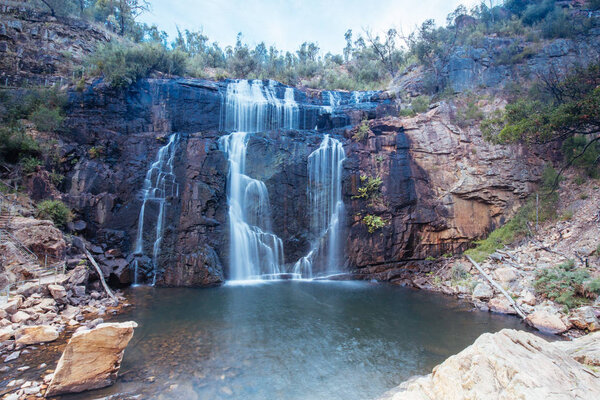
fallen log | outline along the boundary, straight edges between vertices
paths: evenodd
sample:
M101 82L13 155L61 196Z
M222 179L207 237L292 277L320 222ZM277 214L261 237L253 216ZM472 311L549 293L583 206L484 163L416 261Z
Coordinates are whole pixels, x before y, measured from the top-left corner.
M102 270L101 270L93 257L85 247L84 250L87 257L90 261L94 267L98 275L102 285L109 297L114 301L116 306L118 304L118 300L114 295L106 283L103 274Z
M467 255L466 257L476 268L490 283L504 295L519 316L526 322L526 316L516 303L512 297L504 290L504 288L492 279L481 267L478 263L474 261L471 257Z

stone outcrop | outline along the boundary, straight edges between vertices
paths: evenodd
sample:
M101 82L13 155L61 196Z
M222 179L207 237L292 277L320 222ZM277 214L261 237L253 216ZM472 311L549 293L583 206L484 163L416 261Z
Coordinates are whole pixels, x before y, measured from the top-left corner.
M122 323L103 323L90 330L78 330L70 339L59 361L55 372L47 391L46 396L55 396L61 394L79 392L109 386L116 380L125 348L132 337L137 324L131 321Z
M365 141L349 143L347 149L345 199L349 223L347 256L356 276L410 283L409 276L417 271L428 272L429 266L422 262L427 258L463 252L475 239L481 238L508 219L534 188L543 169L544 163L542 155L519 146L498 146L485 142L477 127L460 128L454 118L452 104L441 103L427 113L410 119L391 118L377 119L369 122L371 132ZM381 193L378 200L369 202L355 197L362 175L382 177ZM360 217L366 214L381 216L386 226L370 235ZM492 108L498 105L488 104Z
M14 217L11 221L11 227L13 231L13 236L25 246L34 252L39 257L43 259L47 254L49 258L61 259L65 256L66 244L62 232L56 228L51 221L20 217Z
M0 6L0 83L7 86L28 85L40 85L65 82L73 78L73 71L82 65L84 57L94 50L97 44L110 40L111 35L100 27L81 20L69 18L55 18L34 10L27 6L27 2L8 4L4 1Z
M584 65L595 60L597 55L596 49L600 43L600 30L591 28L585 36L528 42L522 37L489 36L484 37L472 46L459 46L449 49L449 53L443 61L437 60L436 71L438 82L443 82L456 92L474 91L483 88L492 88L505 87L520 79L527 80L531 74L544 74L551 70L560 73L576 65ZM423 76L434 72L421 67L411 69L397 79L396 84L399 92L413 94L424 93L427 83ZM597 13L593 18L598 19Z
M565 343L551 343L530 333L512 330L503 330L494 334L487 333L480 336L473 344L434 368L432 373L426 376L411 379L384 395L380 400L444 400L475 399L479 400L510 399L591 399L600 397L600 378L592 371L574 359L574 348L584 353L592 350L597 356L599 334ZM585 356L579 356L578 360L586 360Z
M593 333L572 341L561 341L554 343L554 346L568 354L577 361L582 364L600 367L600 333Z

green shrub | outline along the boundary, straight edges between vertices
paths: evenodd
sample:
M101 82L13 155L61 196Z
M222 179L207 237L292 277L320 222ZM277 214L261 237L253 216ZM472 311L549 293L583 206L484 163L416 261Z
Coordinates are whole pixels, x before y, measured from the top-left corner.
M532 25L542 20L549 14L554 10L554 0L545 0L540 2L534 2L528 5L524 12L522 16L522 20L524 24L528 25Z
M543 171L538 203L534 194L528 200L517 212L514 217L502 226L497 228L485 239L476 241L477 246L466 251L465 254L469 255L476 261L481 262L492 253L506 245L513 243L517 239L527 235L529 231L528 222L536 222L536 207L537 209L537 221L542 222L556 218L557 214L557 209L558 195L556 191L552 191L553 184L558 174L551 165L547 165Z
M71 221L72 216L70 210L64 203L59 200L45 200L37 205L37 217L39 218L52 220L57 227L65 227L68 222Z
M557 6L553 11L546 16L537 26L541 31L543 37L548 39L557 38L572 38L579 34L583 33L590 28L590 21L580 19L576 21L566 12Z
M104 155L105 151L104 147L102 146L92 146L88 151L90 158L94 159Z
M26 156L33 157L40 154L40 146L34 139L34 138L27 134L22 127L17 125L10 127L0 126L0 159L12 163L18 162L21 158Z
M565 210L560 216L560 220L565 221L572 219L573 215L573 211L571 210Z
M590 145L585 149L585 147L589 142L589 138L582 136L575 136L567 139L563 142L562 149L565 159L573 165L580 168L591 178L598 178L600 175L598 164L598 160L600 159L600 142L596 142ZM584 148L585 152L582 154Z
M436 259L436 258L431 256L427 256L425 260L428 261L435 261Z
M180 75L185 72L187 55L179 50L170 51L158 43L126 44L112 42L100 46L95 53L91 56L90 61L98 73L102 74L113 87L126 87L134 83L139 79L147 77L154 71L175 75Z
M361 141L368 137L368 135L370 131L369 125L367 120L363 120L359 126L358 127L356 132L353 136L354 141Z
M600 291L600 280L596 279L590 279L590 274L585 268L576 268L573 261L569 261L554 267L543 269L537 272L534 287L537 293L562 305L569 309L580 306L588 302L587 296L596 296Z
M467 250L465 254L470 255L475 261L480 262L482 261L495 251L511 243L520 236L525 236L528 230L527 225L529 209L522 207L517 214L504 225L492 231L487 238L476 242L477 246L475 248Z
M469 278L470 277L470 273L466 270L462 264L456 264L452 267L451 272L451 278L453 282L463 281Z
M584 283L584 292L587 297L592 297L593 295L597 295L596 296L600 294L600 278L594 278Z
M423 113L429 110L430 101L430 97L425 95L424 95L414 98L411 102L411 107L414 112L419 113Z
M58 108L49 108L45 106L39 106L29 117L35 125L38 130L46 132L56 132L61 126L63 122L64 118Z
M375 231L380 229L384 227L387 223L382 217L368 214L363 217L362 221L367 227L369 233L374 233Z
M399 117L414 117L416 114L414 110L410 108L404 108L399 111Z
M23 158L20 162L22 170L25 174L29 175L35 172L40 165L41 165L41 161L38 159L34 157L25 157L27 158Z
M457 112L458 125L464 128L475 123L476 122L480 121L484 118L484 114L477 105L475 100L471 100L467 102L466 107L460 107Z
M373 177L362 175L360 178L361 185L358 189L358 195L352 196L352 199L358 199L373 200L379 197L381 186L383 182L380 177Z
M50 173L50 178L52 182L55 186L59 186L64 180L64 175L59 173L54 170Z
M37 89L21 88L13 90L0 91L0 103L4 111L0 115L3 121L8 125L13 126L17 126L20 119L30 118L32 114L42 106L48 109L55 109L62 110L67 103L67 96L56 86L44 89Z

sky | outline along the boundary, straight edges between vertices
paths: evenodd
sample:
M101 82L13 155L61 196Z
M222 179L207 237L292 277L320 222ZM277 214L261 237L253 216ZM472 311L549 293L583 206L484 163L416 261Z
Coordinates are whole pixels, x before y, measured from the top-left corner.
M176 26L183 30L202 30L209 38L211 42L216 41L223 47L235 44L237 32L242 32L244 41L253 47L262 41L268 46L273 45L282 50L295 51L303 41L317 42L322 52L341 53L345 45L344 34L347 29L352 29L355 37L366 28L375 33L381 33L392 27L406 34L411 32L426 19L434 18L438 24L445 24L447 14L453 11L460 3L470 8L481 0L150 0L152 11L139 17L140 21L155 25L168 33L171 40L176 36Z

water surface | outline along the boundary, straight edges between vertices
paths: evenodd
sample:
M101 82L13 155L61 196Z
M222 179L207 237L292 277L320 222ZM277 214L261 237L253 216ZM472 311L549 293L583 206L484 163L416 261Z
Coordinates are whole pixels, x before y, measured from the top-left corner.
M113 387L64 399L97 398L113 394L141 394L143 399L291 399L342 399L346 400L375 398L412 376L429 373L435 365L469 345L482 333L508 328L525 329L517 318L475 311L471 307L445 296L386 285L361 282L298 282L288 281L246 286L228 286L211 289L157 289L145 287L131 289L128 295L134 304L131 310L119 316L121 320L136 320L139 325L125 354L119 379Z

